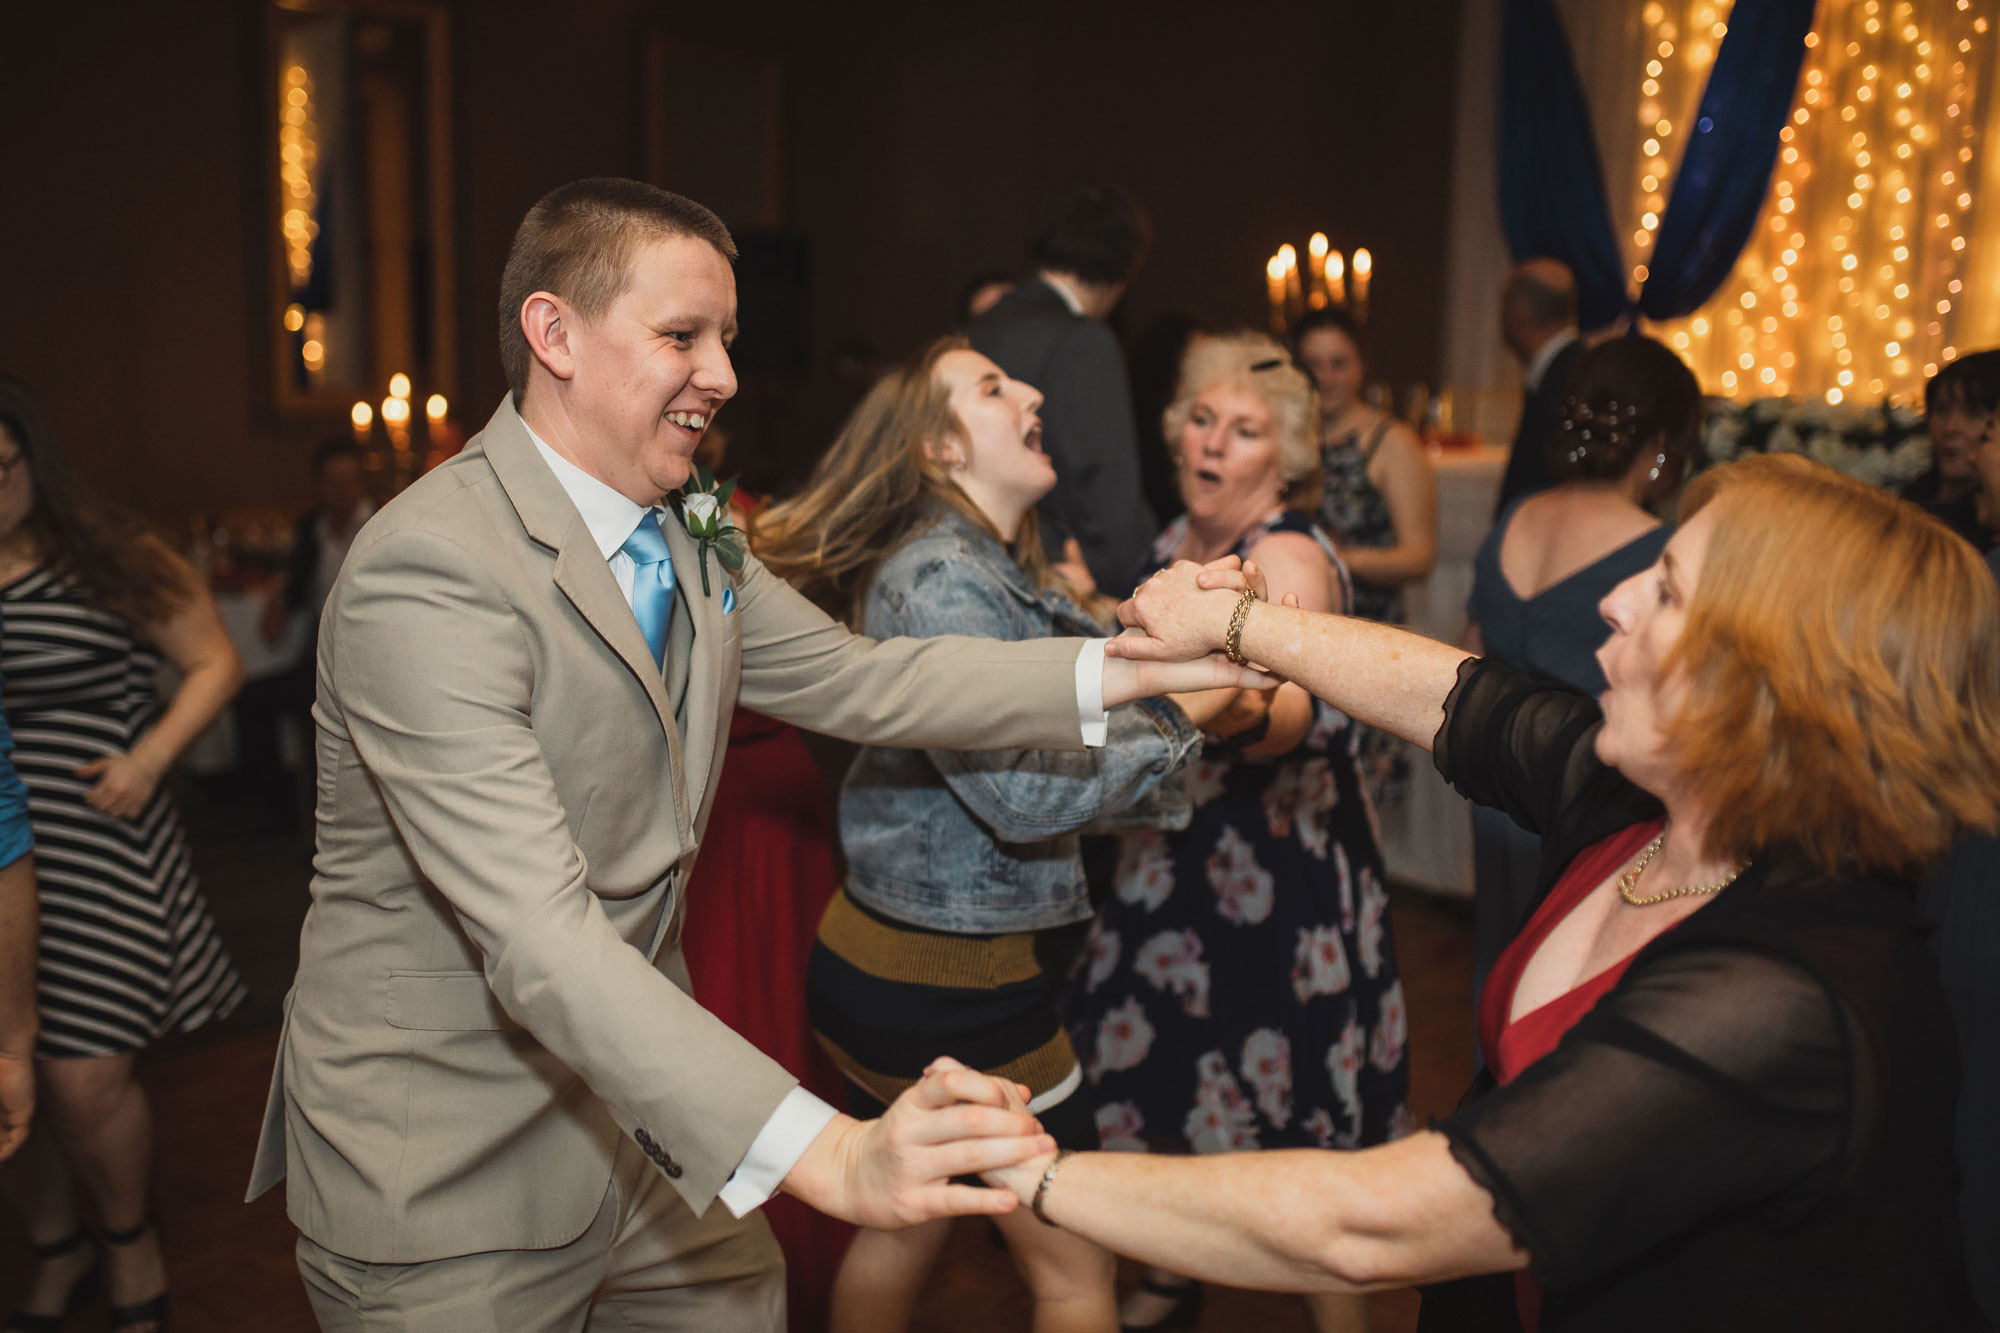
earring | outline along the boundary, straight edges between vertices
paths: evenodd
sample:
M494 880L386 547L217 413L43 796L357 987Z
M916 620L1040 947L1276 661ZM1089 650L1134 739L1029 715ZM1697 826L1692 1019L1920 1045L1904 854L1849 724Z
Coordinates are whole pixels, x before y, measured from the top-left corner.
M1656 461L1649 472L1649 479L1656 482L1661 475L1667 458L1663 452L1656 456Z

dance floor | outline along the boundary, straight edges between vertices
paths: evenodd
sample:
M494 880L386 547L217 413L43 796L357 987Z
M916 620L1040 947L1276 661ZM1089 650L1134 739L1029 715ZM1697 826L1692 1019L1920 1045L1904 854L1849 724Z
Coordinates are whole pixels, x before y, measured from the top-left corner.
M280 1002L292 972L308 874L306 847L292 838L244 836L236 811L191 793L189 802L199 868L222 930L252 990L252 1001L222 1028L158 1049L141 1068L155 1105L158 1138L157 1209L173 1275L174 1329L180 1333L308 1333L314 1328L292 1259L293 1233L277 1191L249 1205L240 1202L263 1110ZM1412 1104L1420 1122L1450 1109L1467 1080L1471 1058L1469 983L1471 932L1463 911L1414 895L1398 895L1391 912L1411 1022ZM924 1301L917 1327L924 1333L996 1333L1027 1328L1028 1304L1004 1253L989 1242L983 1225L962 1223ZM1217 1289L1199 1327L1285 1333L1310 1327L1297 1298ZM0 1310L11 1309L29 1270L26 1241L10 1211L0 1210ZM1401 1333L1414 1328L1417 1301L1409 1291L1371 1297L1375 1333ZM69 1329L103 1328L101 1302L70 1319Z

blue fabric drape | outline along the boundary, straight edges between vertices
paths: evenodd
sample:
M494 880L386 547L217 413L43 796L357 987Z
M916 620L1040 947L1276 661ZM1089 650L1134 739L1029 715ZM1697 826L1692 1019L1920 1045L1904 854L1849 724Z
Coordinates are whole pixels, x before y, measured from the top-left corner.
M1656 321L1690 313L1701 306L1728 277L1760 214L1783 126L1789 114L1816 0L1736 0L1684 151L1648 262L1648 277L1636 300L1628 295L1623 257L1614 229L1591 124L1569 45L1552 0L1505 0L1499 132L1499 192L1502 227L1514 259L1549 256L1568 264L1576 277L1580 321L1585 328L1602 326L1635 309Z
M1736 0L1664 211L1638 305L1647 319L1664 320L1693 312L1709 299L1730 273L1761 213L1782 130L1790 112L1816 0Z
M1567 38L1551 0L1507 0L1503 16L1498 165L1500 216L1509 248L1516 260L1540 256L1558 258L1572 269L1577 282L1580 320L1585 328L1609 323L1629 308L1623 261L1613 228L1596 144Z

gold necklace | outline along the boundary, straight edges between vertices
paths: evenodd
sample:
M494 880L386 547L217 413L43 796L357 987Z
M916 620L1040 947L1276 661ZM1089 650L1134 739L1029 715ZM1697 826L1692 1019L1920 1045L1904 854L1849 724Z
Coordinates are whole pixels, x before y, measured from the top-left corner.
M1742 866L1721 880L1706 884L1681 886L1648 896L1636 895L1634 890L1643 871L1663 846L1667 831L1663 828L1641 853L1635 863L1619 877L1618 891L1627 904L1637 907L1652 905L1679 897L1696 896L1717 892L1734 882L1742 872Z

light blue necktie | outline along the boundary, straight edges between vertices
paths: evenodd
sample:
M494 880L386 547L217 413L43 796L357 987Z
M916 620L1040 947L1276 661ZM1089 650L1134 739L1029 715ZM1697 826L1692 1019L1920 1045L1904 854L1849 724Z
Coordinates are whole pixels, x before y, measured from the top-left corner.
M620 549L636 564L633 586L632 610L657 665L663 665L675 592L675 578L668 545L653 511L648 509Z

